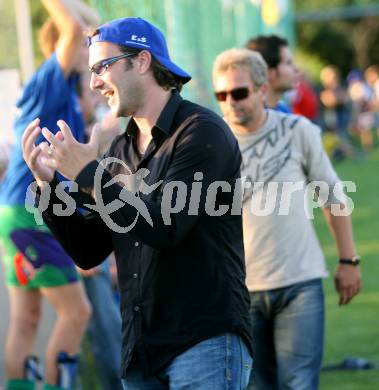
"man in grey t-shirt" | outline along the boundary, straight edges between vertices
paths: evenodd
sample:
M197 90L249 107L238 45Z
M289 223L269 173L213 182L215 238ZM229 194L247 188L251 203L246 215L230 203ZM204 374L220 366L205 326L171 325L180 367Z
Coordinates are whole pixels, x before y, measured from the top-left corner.
M259 389L272 390L283 388L297 390L317 390L322 356L324 327L324 304L321 280L327 273L323 255L311 222L312 215L308 206L308 188L319 187L317 194L336 243L340 260L335 273L335 285L340 298L340 304L347 304L360 290L360 271L352 234L351 222L346 205L346 198L340 187L340 182L322 146L319 128L303 117L264 109L267 90L267 67L260 54L246 49L231 49L220 54L215 61L213 69L215 92L225 119L238 139L243 158L241 171L244 182L243 216L244 226L244 239L247 274L247 285L250 292L255 354L255 371L251 385Z

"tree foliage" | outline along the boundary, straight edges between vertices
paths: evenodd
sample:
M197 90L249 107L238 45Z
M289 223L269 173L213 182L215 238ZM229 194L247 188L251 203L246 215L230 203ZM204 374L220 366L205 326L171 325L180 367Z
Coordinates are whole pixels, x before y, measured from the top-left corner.
M329 18L331 20L299 22L296 27L299 48L305 53L308 53L319 58L324 64L334 64L338 66L345 75L353 68L358 68L363 69L370 65L379 61L379 15L374 14L365 16L346 18L347 19ZM331 9L342 8L345 10L353 10L364 9L365 6L378 6L377 0L309 0L305 2L301 0L295 0L296 11L308 12L313 11L324 11L326 17Z
M45 9L39 0L30 0L30 9L32 21L33 44L34 48L36 65L39 65L43 60L43 56L39 47L38 40L38 33L39 29L42 25L47 19L48 15Z
M13 5L13 1L9 0L0 0L0 68L16 68L18 65L17 38L17 33L15 19L15 13Z

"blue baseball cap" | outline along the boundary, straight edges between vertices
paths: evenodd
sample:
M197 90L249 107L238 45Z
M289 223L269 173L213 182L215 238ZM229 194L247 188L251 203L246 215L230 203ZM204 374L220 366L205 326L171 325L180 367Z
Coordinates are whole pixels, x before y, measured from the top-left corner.
M147 50L164 66L175 75L181 78L184 84L191 80L191 76L173 62L171 61L168 50L165 38L161 31L156 27L142 18L136 17L130 18L122 18L111 21L101 26L97 29L99 33L92 37L88 37L88 46L96 42L110 42L115 44L138 49L143 49Z

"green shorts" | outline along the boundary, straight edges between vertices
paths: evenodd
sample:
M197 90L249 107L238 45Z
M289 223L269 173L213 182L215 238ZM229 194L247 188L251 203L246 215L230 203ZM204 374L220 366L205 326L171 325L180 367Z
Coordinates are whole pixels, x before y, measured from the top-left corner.
M30 288L55 287L73 283L79 280L79 276L75 266L72 260L57 241L52 235L46 225L37 225L32 214L27 211L24 206L0 206L0 241L5 251L4 258L6 282L9 285Z

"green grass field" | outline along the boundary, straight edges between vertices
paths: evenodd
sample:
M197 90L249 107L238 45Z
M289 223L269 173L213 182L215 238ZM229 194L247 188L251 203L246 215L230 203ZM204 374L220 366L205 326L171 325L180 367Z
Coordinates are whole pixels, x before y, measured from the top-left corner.
M341 179L356 182L357 192L348 194L354 201L354 210L352 215L354 232L358 252L362 258L362 268L363 287L361 292L349 305L342 307L338 306L337 295L334 289L332 277L326 279L324 283L326 295L326 333L324 359L324 364L341 362L347 356L363 357L379 365L379 204L376 191L379 190L379 150L374 150L365 161L345 161L334 165ZM379 369L368 371L331 371L322 373L320 390L379 390ZM329 269L332 276L336 265L337 254L333 240L320 213L318 213L315 222L316 229L327 259Z

